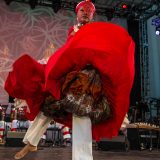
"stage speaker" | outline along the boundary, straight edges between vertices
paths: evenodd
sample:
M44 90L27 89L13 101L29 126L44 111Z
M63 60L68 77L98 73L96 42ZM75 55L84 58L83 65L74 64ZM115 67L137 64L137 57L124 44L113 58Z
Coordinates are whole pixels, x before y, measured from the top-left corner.
M140 147L140 142L139 129L137 128L128 128L127 131L127 135L129 142L131 151L132 150L140 150L141 146Z
M109 139L105 138L98 142L98 149L106 151L109 150L124 151L128 151L129 149L129 145L127 137L123 135L118 135L118 136L111 139Z
M24 145L24 143L22 141L26 132L18 132L8 131L7 133L5 146L10 147L23 147Z

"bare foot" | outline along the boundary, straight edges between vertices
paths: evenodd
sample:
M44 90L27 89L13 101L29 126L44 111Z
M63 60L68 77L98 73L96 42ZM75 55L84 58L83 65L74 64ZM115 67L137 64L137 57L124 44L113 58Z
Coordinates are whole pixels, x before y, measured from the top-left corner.
M27 145L18 152L15 154L14 159L18 160L21 159L30 152L37 151L37 147L36 146L32 146L32 145L28 143Z

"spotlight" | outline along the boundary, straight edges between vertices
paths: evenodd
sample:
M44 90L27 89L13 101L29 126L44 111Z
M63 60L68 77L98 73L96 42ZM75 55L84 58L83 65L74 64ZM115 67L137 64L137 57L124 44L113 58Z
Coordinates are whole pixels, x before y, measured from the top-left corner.
M122 2L117 5L117 9L121 11L127 11L131 9L131 5L124 2Z
M160 35L160 31L156 31L156 33L155 31L156 35Z
M156 29L155 33L157 34L155 35L160 35L160 26L157 26Z
M122 4L121 8L122 6L122 9L127 9L128 8L127 4Z
M14 0L4 0L6 4L6 5L10 5L10 3Z
M160 35L160 17L157 17L153 19L152 20L151 24L155 26L155 33L156 35Z
M160 17L155 17L157 18L152 19L152 23L151 24L157 27L159 27L160 25Z
M132 6L131 8L131 5L122 1L122 2L117 3L115 7L114 7L117 14L118 15L121 17L125 17L129 15L126 14L129 14L131 10Z

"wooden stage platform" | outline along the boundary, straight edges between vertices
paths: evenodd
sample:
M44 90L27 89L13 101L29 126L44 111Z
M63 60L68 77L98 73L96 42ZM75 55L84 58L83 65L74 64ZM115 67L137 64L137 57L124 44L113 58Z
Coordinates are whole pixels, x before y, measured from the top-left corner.
M156 150L156 149L151 151L147 150L139 151L135 151L131 150L127 152L123 151L102 151L93 149L94 160L160 160L160 150ZM21 160L71 160L71 147L61 148L63 147L43 147L45 148L40 147L37 152L34 152L30 153L25 157ZM16 152L20 150L20 148L18 147L8 147L0 146L0 160L14 160L14 158L13 157Z

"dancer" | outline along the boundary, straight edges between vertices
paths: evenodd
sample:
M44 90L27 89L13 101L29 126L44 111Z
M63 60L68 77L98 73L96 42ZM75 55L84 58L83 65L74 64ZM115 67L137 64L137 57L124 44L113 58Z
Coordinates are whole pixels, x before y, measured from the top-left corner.
M13 84L10 80L12 74L9 75L5 88L10 94L23 99L30 98L27 101L31 111L32 115L36 115L38 110L44 103L46 97L44 91L44 89L52 95L55 100L61 100L61 89L64 87L62 82L66 75L73 73L80 71L82 73L86 72L84 68L89 64L98 71L101 81L104 95L107 99L112 112L112 116L110 119L96 125L91 126L91 121L88 115L82 117L76 116L76 112L73 116L73 126L71 126L72 122L71 114L68 114L66 118L60 117L55 117L55 121L57 121L68 126L72 127L73 133L73 146L72 159L77 160L81 159L86 160L93 160L92 151L92 134L94 139L98 140L103 137L112 137L117 135L125 115L128 110L129 102L129 96L133 81L134 73L134 43L126 31L119 26L108 23L101 22L97 23L96 22L89 24L92 20L95 9L93 3L86 1L82 1L76 6L77 17L81 16L83 23L75 26L70 30L70 34L68 42L52 56L46 66L45 70L38 64L34 63L33 67L38 71L36 77L38 77L39 82L31 83L38 86L38 93L36 89L31 91L29 90L24 90L28 93L24 97L19 95L15 95L15 90L17 94L18 92L16 87L7 87ZM15 64L14 71L16 70L16 66L21 62L22 58L25 58L29 61L33 60L27 56L24 56ZM44 71L45 73L45 86L37 84L43 84L44 80ZM33 100L33 94L36 106L32 104ZM84 129L80 129L81 125ZM81 134L78 133L81 130Z

